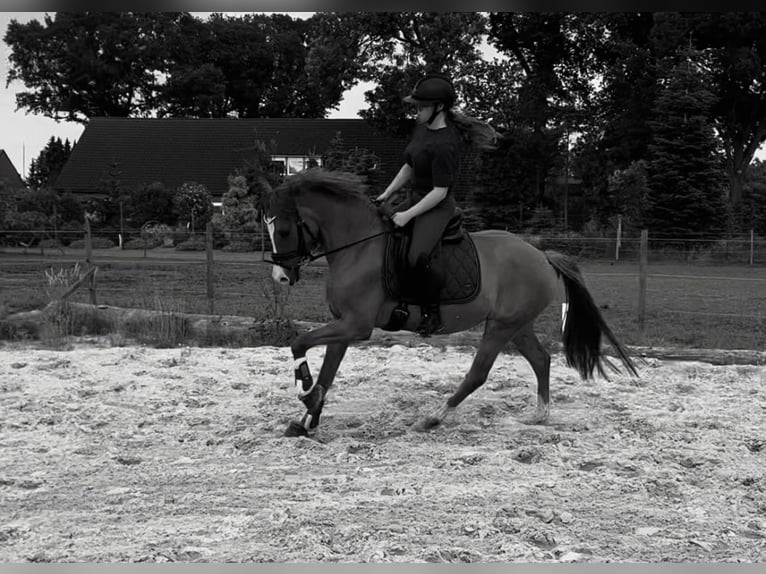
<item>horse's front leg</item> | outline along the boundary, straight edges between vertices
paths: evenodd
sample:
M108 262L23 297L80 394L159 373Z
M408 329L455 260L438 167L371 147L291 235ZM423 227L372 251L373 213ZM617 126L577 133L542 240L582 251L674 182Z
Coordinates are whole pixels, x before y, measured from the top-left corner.
M298 336L291 346L294 360L295 382L299 399L305 404L306 412L300 421L291 421L285 432L285 436L306 436L317 428L326 395L330 388L350 342L369 338L373 328L364 324L345 321L337 321ZM307 349L324 344L328 346L317 382L313 380L306 357Z
M292 421L285 432L285 436L306 436L318 426L321 413L324 403L324 398L329 390L342 360L348 347L348 343L335 343L328 345L317 381L313 381L305 356L296 361L295 376L295 383L299 398L306 407L306 412L300 421Z

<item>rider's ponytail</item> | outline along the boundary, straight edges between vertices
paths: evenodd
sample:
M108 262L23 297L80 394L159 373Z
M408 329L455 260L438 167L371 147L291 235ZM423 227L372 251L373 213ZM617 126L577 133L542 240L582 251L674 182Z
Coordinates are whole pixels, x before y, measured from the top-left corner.
M447 116L452 122L460 134L463 142L473 148L483 151L488 151L497 149L499 142L500 136L496 130L488 123L453 109L447 110Z

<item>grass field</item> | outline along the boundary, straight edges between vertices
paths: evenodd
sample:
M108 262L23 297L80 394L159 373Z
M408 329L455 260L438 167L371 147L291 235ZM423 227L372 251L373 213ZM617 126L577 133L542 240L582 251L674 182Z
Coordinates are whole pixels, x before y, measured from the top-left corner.
M650 263L647 285L646 314L643 330L638 323L639 280L637 263L581 260L580 264L587 283L606 320L621 340L629 345L761 350L766 348L766 268L759 266L724 266L675 263ZM96 296L98 304L153 309L162 306L189 313L208 313L205 253L166 250L140 251L121 251L114 249L94 252L94 260L98 266ZM271 266L260 261L260 254L239 254L216 252L214 267L214 312L220 314L250 316L256 319L272 318L276 313L295 320L322 322L331 319L324 300L325 267L321 262L303 268L301 282L288 290L278 290L270 280ZM84 255L76 252L65 254L54 252L44 254L0 252L0 317L10 313L43 307L50 299L50 288L45 277L45 270L65 270L84 260ZM538 331L547 340L558 340L560 325L559 307L554 305L539 318ZM88 289L81 289L73 297L74 301L89 302Z

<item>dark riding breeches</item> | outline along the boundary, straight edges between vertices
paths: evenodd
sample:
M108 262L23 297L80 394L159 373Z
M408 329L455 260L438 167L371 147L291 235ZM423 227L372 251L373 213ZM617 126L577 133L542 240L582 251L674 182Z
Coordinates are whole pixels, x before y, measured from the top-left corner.
M439 242L450 220L454 216L456 209L456 204L453 196L449 195L432 209L416 217L413 221L412 237L408 255L408 261L410 268L414 268L418 265L418 261L429 257L432 252Z
M444 278L437 262L431 260L432 254L440 243L447 226L456 212L456 202L449 193L441 202L428 211L418 216L412 221L411 240L408 253L409 272L407 273L406 290L413 294L421 308L421 323L417 330L422 336L428 336L442 329L439 305L439 297L444 284Z

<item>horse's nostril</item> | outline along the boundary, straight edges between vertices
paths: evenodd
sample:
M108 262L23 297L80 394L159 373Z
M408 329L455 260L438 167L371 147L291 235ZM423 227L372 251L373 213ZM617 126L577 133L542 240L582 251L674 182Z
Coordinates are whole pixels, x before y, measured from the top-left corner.
M279 278L279 282L282 284L284 284L289 283L289 279L287 277L283 276Z

